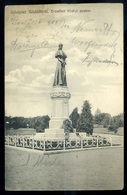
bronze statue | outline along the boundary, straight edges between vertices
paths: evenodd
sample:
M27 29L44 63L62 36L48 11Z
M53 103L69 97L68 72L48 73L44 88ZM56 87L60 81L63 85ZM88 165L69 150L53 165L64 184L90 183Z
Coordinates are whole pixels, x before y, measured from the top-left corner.
M55 75L54 80L53 86L67 86L66 73L65 68L67 55L62 51L63 45L64 44L60 43L59 46L58 50L55 55L55 59L56 58L58 59L57 64Z

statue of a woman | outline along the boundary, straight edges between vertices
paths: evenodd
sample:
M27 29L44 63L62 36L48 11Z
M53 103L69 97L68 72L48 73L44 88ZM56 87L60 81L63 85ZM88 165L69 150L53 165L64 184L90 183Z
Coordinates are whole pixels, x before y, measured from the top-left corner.
M66 54L62 51L63 45L64 44L60 43L59 46L58 50L55 55L55 59L56 58L58 59L57 64L55 75L53 86L67 86L66 75L65 67L66 63L66 58L67 58Z

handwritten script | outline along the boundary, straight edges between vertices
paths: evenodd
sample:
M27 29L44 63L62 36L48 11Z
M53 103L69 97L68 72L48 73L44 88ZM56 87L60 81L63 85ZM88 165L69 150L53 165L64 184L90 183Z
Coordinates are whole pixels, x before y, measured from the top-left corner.
M57 165L63 166L63 164L61 160L57 158L59 157L58 156L54 158L51 157L50 159L49 155L45 156L46 155L39 155L37 158L33 159L35 160L31 159L31 155L29 154L28 154L25 164L21 165L24 166L30 165L28 164L32 162L34 168L36 166L41 166L41 165L45 166L49 166L54 165L59 166Z
M88 20L79 20L67 21L66 17L62 17L55 19L43 17L41 16L36 18L32 17L24 19L20 18L19 15L13 15L10 20L11 24L14 28L14 33L15 37L14 39L10 39L10 43L9 47L11 52L29 52L29 56L32 58L36 51L41 49L45 49L49 48L50 50L58 47L58 43L67 40L70 47L75 47L81 51L80 62L88 67L94 64L103 64L108 66L112 64L118 66L119 62L116 60L116 52L118 48L118 44L120 35L120 33L116 28L115 30L113 22L109 23L105 22L98 22L97 18L92 18Z

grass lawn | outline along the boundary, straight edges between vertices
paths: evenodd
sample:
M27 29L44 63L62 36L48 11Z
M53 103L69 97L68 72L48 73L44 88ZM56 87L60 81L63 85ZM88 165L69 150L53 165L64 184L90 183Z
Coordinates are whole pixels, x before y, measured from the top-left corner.
M119 135L124 135L124 128L123 127L119 127L116 134L113 133L115 132L111 131L107 131L109 130L106 128L101 128L97 127L99 128L94 128L93 133L102 134L108 134Z
M18 130L14 129L9 129L11 130L5 130L5 135L9 135L7 134L12 135L17 135L15 134L22 135L35 135L36 133L36 131L35 130L25 129L16 129ZM102 134L113 134L114 135L114 132L112 131L108 131L108 129L106 128L101 127L97 127L93 129L93 133ZM124 133L124 128L123 127L119 127L117 133L115 135L123 135Z
M23 151L25 150L18 149L11 147L5 147L5 186L6 190L52 190L112 190L123 189L123 148L111 148L91 150L79 151L65 153L44 155L43 153L39 152L30 152L29 150Z

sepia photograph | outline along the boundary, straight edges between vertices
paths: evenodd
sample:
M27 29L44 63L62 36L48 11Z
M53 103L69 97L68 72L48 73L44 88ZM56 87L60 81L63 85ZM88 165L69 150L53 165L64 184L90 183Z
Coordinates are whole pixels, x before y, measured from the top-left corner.
M29 5L9 5L5 6L4 29L5 40L4 41L5 62L4 66L5 70L4 80L5 88L5 191L33 191L88 190L122 190L124 186L124 124L123 73L124 69L123 58L123 4L119 3L98 3L84 4L51 4Z

